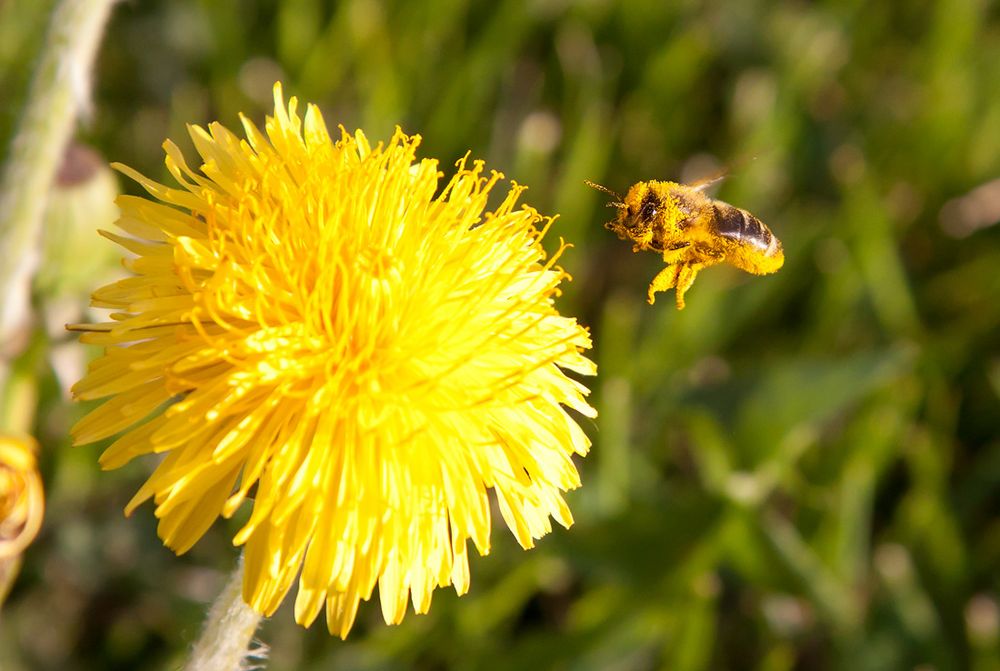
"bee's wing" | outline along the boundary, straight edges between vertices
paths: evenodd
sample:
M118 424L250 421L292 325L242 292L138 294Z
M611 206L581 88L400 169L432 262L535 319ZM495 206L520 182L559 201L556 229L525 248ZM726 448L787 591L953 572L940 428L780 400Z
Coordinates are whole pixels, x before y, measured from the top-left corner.
M699 191L703 191L709 187L721 181L727 177L729 173L728 169L723 169L714 174L700 179L688 185L692 188Z
M709 187L723 180L736 169L737 170L748 163L756 160L757 156L750 156L729 164L729 166L721 169L702 178L688 185L698 191L704 191Z

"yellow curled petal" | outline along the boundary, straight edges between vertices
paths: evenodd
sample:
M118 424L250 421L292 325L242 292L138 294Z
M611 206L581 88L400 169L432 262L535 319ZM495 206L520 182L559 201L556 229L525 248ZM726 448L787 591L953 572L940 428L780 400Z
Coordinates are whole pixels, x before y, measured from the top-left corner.
M18 556L34 539L40 528L44 513L44 498L41 480L34 457L37 448L33 439L0 434L0 559Z

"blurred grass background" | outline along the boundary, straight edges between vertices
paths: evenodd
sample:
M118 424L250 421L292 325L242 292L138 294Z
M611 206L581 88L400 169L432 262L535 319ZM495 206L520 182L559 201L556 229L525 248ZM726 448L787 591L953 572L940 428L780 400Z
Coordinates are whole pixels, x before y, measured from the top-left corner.
M163 179L161 141L169 136L190 149L183 124L219 120L235 130L240 110L259 123L269 108L271 83L322 107L327 121L386 139L396 124L424 137L422 154L439 158L445 171L467 151L530 188L526 199L544 212L562 215L553 232L575 244L563 259L574 278L560 304L591 327L600 371L593 393L601 417L587 427L595 446L583 465L584 487L570 496L577 523L571 531L558 530L526 554L498 527L491 557L473 560L471 594L438 591L431 612L386 628L375 604L367 604L347 643L329 636L320 622L307 632L293 624L290 601L258 634L272 649L269 669L565 669L582 670L709 669L993 670L1000 668L1000 334L1000 184L971 193L1000 174L1000 5L984 0L940 0L928 3L563 1L289 2L128 1L115 8L96 71L93 116L79 136L106 156ZM40 386L37 426L48 498L47 518L0 620L0 666L5 669L176 669L238 553L229 545L235 525L218 524L187 556L177 559L158 542L150 505L126 521L120 511L153 465L146 460L110 474L97 472L98 445L69 450L66 429L82 413L63 397L44 355L56 342L39 331L30 361ZM718 196L755 213L784 241L787 264L776 276L756 279L724 267L703 272L679 314L668 295L648 307L645 289L660 263L638 256L603 228L606 197L582 184L589 178L621 192L640 179L696 179L722 166L734 166ZM0 138L6 152L52 2L0 2Z

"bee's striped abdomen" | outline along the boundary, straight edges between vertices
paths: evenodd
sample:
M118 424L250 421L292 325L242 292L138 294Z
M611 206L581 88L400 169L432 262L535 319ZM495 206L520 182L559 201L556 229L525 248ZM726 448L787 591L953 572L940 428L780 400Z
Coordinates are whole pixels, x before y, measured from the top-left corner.
M768 228L757 218L745 210L741 209L717 200L714 204L715 212L714 223L717 233L724 237L753 246L763 252L765 256L770 256L778 252L781 248L776 238Z

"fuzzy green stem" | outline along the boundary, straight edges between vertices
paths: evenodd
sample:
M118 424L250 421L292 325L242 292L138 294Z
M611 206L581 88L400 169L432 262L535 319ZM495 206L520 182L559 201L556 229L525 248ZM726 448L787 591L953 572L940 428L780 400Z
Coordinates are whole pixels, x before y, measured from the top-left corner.
M249 647L261 616L247 605L242 598L243 562L242 557L222 592L210 609L203 631L193 650L185 671L235 671L246 668L245 660L251 655L258 658L264 653L260 650L250 651Z
M40 227L48 196L65 147L71 136L77 118L86 108L91 70L98 46L114 0L63 0L53 12L42 52L0 184L0 296L4 297L0 305L0 386L8 363L18 352L11 351L10 342L24 342L14 337L28 322L31 277L38 261Z

